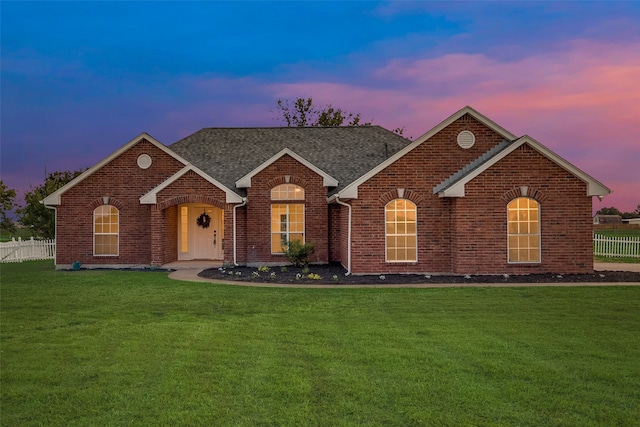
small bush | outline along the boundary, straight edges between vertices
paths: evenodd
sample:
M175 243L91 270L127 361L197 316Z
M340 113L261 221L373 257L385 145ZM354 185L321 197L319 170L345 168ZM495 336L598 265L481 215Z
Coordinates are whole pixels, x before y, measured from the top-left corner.
M300 267L308 265L308 259L310 255L314 252L315 248L313 243L308 243L302 244L300 241L294 240L288 242L284 248L284 253L289 262L295 266Z

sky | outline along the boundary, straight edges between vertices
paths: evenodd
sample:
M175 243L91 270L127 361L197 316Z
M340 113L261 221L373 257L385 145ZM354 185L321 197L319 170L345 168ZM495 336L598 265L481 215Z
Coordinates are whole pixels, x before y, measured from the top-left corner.
M1 1L0 6L1 27L0 86L0 175L4 184L20 193L44 182L45 172L89 168L143 132L168 145L205 127L283 126L275 111L277 99L313 98L314 106L323 107L329 104L361 115L363 120L391 129L405 127L405 136L414 139L468 104L514 134L529 135L614 191L602 201L593 198L594 211L612 206L629 213L640 204L640 2L551 2L311 1L161 2L151 1L63 2Z

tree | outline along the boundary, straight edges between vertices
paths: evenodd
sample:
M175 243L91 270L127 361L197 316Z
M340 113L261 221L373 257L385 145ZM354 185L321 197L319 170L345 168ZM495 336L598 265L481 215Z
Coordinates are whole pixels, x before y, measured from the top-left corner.
M84 169L73 172L69 171L49 173L43 184L37 187L31 187L29 191L25 193L25 206L16 211L21 216L19 222L24 225L31 228L36 235L46 238L55 238L55 215L54 211L44 206L41 202L45 198L63 186L82 173Z
M618 209L614 207L610 207L610 208L605 207L596 212L596 214L603 215L617 215L622 216L622 214Z
M308 98L298 98L290 104L289 100L277 100L277 119L283 121L289 127L326 127L349 126L371 126L372 122L361 122L361 114L348 112L339 108L335 108L330 104L326 105L324 109L318 109L313 105L313 101L311 97ZM393 129L394 133L402 136L405 130L404 126Z
M11 232L15 231L15 227L13 222L8 214L13 210L15 201L16 193L14 189L9 189L0 179L0 229L6 231Z
M292 103L287 100L277 99L278 118L284 121L288 127L323 126L333 127L338 126L364 126L371 125L371 123L361 123L361 114L351 113L338 108L334 108L330 103L323 109L317 109L313 104L313 99L310 97L306 99L302 98L298 98Z

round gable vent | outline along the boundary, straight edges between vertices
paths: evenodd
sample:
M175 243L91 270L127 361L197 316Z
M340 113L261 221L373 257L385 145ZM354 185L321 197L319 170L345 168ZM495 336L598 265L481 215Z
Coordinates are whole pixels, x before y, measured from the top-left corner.
M150 167L152 163L152 160L150 156L146 154L141 154L137 159L137 165L142 169L146 169Z
M465 130L459 133L457 137L457 142L460 147L464 149L468 149L472 147L474 145L475 141L475 136L471 131Z

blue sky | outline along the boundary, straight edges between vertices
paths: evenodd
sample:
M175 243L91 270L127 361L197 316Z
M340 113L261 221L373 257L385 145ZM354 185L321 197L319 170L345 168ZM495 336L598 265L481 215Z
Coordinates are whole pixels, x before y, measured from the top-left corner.
M614 190L602 203L594 199L594 209L613 205L624 211L632 211L640 201L640 87L640 2L202 2L5 2L0 3L1 27L1 177L7 186L22 191L43 181L44 171L73 170L91 166L144 131L167 145L206 126L280 126L273 111L277 100L311 96L319 107L329 104L362 114L363 119L389 128L406 127L406 136L417 137L465 105L470 105L517 135L529 134Z

